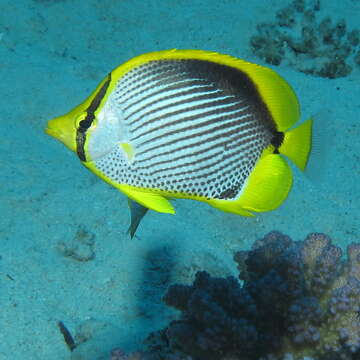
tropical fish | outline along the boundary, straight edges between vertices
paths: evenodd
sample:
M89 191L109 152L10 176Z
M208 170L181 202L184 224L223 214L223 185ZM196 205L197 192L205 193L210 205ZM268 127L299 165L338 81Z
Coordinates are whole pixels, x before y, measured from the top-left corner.
M109 73L87 99L68 113L49 121L46 132L59 140L77 154L82 164L101 178L128 196L132 217L129 233L133 236L140 221L148 209L164 213L176 213L169 199L182 198L201 201L223 211L248 216L277 208L286 199L292 184L292 172L286 157L304 171L311 149L312 118L295 127L300 118L300 108L296 95L288 83L273 70L228 55L198 50L167 50L140 55L124 63ZM133 207L132 200L139 204Z

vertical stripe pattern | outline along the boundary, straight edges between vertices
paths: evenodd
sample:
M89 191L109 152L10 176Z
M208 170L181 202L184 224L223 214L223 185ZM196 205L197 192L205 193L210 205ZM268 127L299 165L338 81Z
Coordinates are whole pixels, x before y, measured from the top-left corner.
M208 61L194 60L161 60L146 63L131 70L119 80L114 91L107 100L112 103L111 109L122 115L119 119L127 136L126 142L134 148L134 158L132 162L127 161L120 146L95 162L99 170L116 182L143 188L157 189L176 194L196 195L211 199L233 199L237 197L264 148L269 145L276 131L275 126L267 109L250 78L239 70Z

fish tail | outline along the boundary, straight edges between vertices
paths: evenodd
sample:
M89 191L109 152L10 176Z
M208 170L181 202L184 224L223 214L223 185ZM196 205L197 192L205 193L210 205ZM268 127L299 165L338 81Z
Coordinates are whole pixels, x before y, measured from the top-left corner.
M279 148L279 152L284 155L288 157L291 161L295 163L297 167L303 171L305 170L308 161L312 146L312 134L313 120L314 119L310 118L299 126L288 131L284 132L284 140Z

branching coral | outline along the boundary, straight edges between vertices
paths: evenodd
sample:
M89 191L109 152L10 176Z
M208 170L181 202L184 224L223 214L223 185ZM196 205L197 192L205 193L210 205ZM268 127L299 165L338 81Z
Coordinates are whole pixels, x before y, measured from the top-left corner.
M346 360L360 359L360 244L353 244L348 247L346 260L342 259L342 252L340 248L332 244L330 239L322 234L310 234L303 242L294 242L288 237L278 232L272 232L254 244L250 251L239 251L234 257L240 271L239 278L244 281L242 287L235 277L221 278L214 278L205 272L198 272L193 285L172 285L164 297L165 303L181 311L181 317L160 333L172 351L180 350L194 359L220 360L229 359L247 360L272 359L301 359L310 357L321 360L339 359Z
M294 0L291 4L277 12L275 23L261 23L257 25L257 34L251 37L250 44L252 51L258 56L270 64L277 65L283 62L303 72L330 78L335 78L348 75L352 70L353 65L360 65L360 31L356 29L348 32L345 20L340 20L334 24L329 16L319 21L317 15L320 8L320 0Z

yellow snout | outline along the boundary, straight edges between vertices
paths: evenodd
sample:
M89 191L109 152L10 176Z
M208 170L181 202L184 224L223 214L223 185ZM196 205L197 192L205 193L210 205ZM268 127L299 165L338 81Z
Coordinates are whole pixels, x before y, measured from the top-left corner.
M46 133L60 141L72 151L76 152L76 132L75 123L72 117L71 118L68 113L67 115L61 116L53 119L49 121L45 130Z

